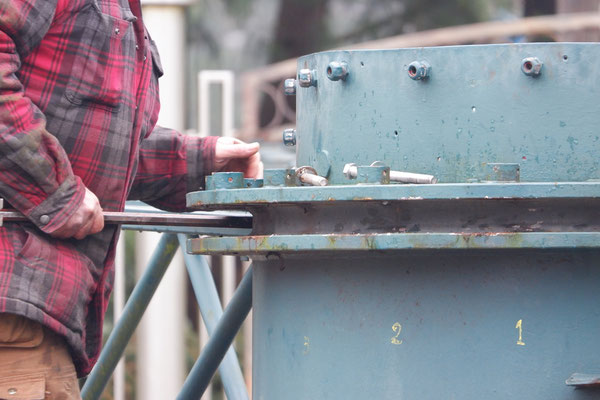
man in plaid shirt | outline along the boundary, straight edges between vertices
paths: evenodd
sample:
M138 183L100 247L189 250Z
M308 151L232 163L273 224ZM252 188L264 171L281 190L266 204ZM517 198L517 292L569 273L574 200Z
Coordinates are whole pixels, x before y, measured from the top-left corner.
M238 170L250 177L260 176L262 169L257 144L246 144L235 139L189 137L155 125L159 111L158 81L163 71L156 49L143 24L139 0L0 0L0 197L29 218L30 224L6 223L0 230L0 398L38 399L43 398L80 398L76 377L87 375L97 359L101 345L103 318L113 284L115 243L120 229L103 225L102 210L122 212L126 199L139 199L163 209L181 211L185 209L185 194L202 187L205 175L217 170Z

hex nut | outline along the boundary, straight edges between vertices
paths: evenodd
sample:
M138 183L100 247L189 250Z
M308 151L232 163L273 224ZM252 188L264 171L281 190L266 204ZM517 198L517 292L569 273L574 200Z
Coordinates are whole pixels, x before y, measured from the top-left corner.
M326 70L327 77L332 81L345 80L348 74L348 66L346 62L340 62L334 61L330 62Z
M286 79L284 82L284 94L289 96L294 95L296 95L296 86L297 82L296 79L292 78L290 79Z
M307 88L312 86L316 86L316 82L315 73L313 70L304 68L306 69L301 69L298 73L298 83L300 87Z
M431 71L431 67L429 63L425 61L414 61L409 64L407 72L410 78L414 80L423 80L429 78Z
M283 132L283 142L285 146L295 146L296 144L296 130L294 129L285 129Z
M357 165L354 163L347 163L346 165L345 163L343 170L343 174L349 179L355 179L357 175Z
M535 77L540 75L542 70L543 64L537 57L527 57L522 60L521 65L521 70L525 75Z

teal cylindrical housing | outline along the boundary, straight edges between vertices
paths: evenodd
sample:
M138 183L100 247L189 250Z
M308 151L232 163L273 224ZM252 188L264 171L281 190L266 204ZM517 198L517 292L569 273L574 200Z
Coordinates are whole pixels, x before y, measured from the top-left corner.
M189 240L188 251L199 254L228 254L249 256L253 261L253 398L269 400L288 399L596 399L600 394L599 292L600 282L600 111L600 44L546 43L358 51L331 51L300 57L297 68L310 71L313 84L297 88L296 166L309 166L328 181L328 186L308 186L295 179L294 170L268 171L263 187L216 189L187 194L188 207L200 209L239 209L253 213L252 235L233 237L202 237ZM327 66L342 59L350 72L342 82L327 79ZM408 68L415 60L435 71L425 79L412 79ZM533 76L522 71L524 60L539 60L544 72Z

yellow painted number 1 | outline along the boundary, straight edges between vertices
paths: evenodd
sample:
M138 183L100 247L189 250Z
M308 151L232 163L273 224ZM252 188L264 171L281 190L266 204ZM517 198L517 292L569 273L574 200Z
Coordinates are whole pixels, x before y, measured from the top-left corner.
M525 346L525 344L522 339L522 319L519 319L516 324L515 329L518 329L519 333L518 338L517 345Z

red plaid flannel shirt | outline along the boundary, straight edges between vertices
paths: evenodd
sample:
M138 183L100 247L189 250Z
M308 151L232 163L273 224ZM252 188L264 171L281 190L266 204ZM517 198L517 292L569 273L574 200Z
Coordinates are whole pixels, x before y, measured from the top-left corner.
M79 376L88 373L96 360L101 346L103 318L113 283L113 259L118 230L112 226L83 240L56 240L47 235L60 227L79 208L86 186L97 195L104 210L121 211L127 199L139 199L161 208L178 211L185 209L185 193L200 188L204 175L212 171L216 138L200 139L155 126L158 114L158 79L162 70L156 49L142 22L140 0L0 0L0 196L32 221L29 226L6 223L0 230L0 311L19 314L42 323L65 337L70 345Z

